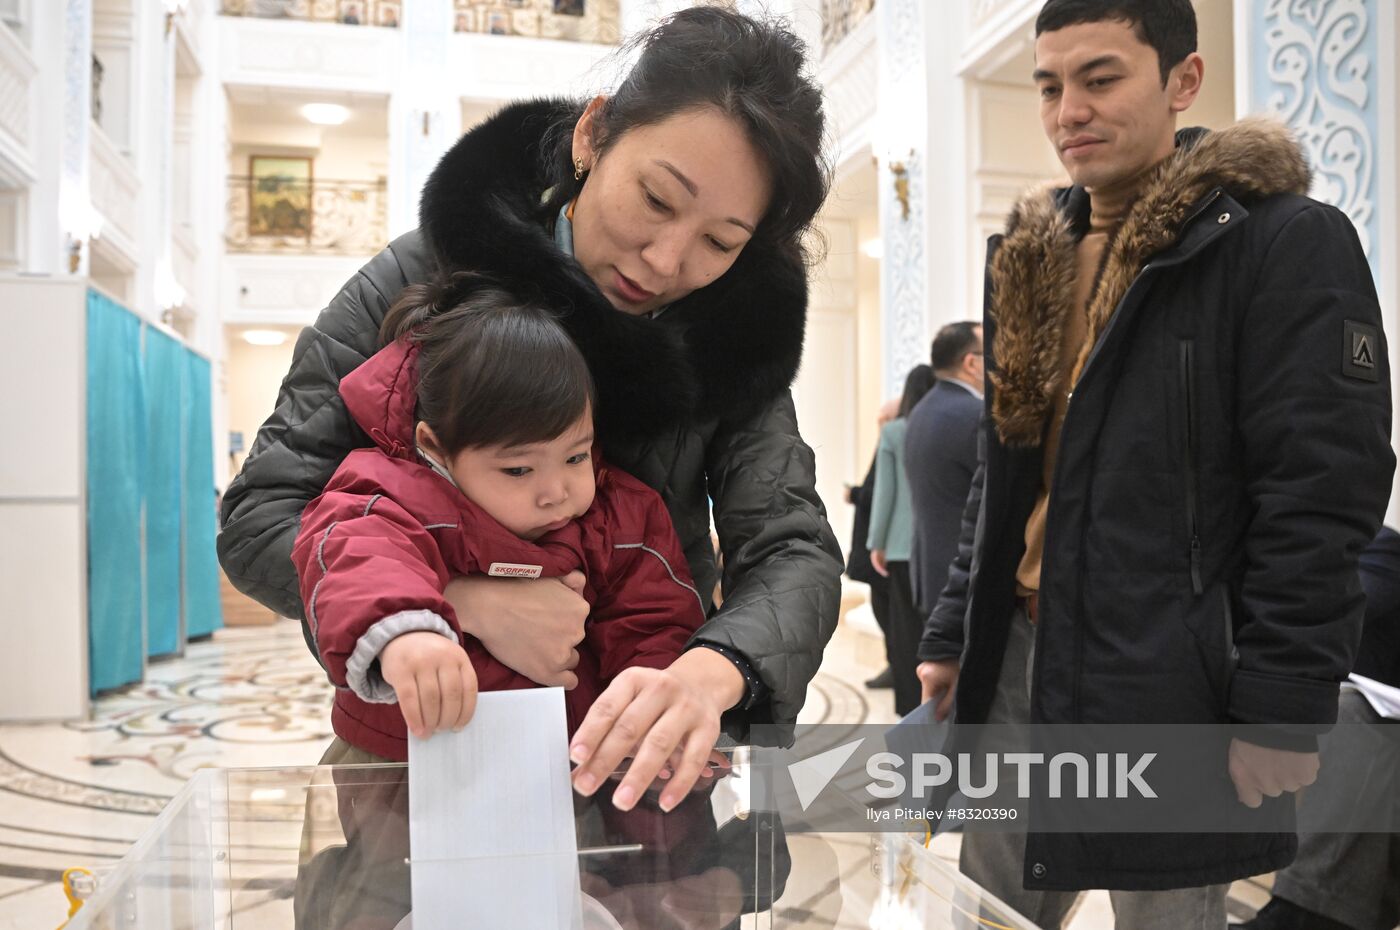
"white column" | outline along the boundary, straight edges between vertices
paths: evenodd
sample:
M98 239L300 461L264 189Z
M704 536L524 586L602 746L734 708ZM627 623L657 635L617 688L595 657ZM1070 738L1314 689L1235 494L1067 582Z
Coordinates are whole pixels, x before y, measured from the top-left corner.
M140 238L137 244L138 258L132 308L149 319L159 320L173 296L174 279L171 250L172 166L174 131L175 36L173 30L167 31L165 10L163 4L141 3L135 8L137 79L135 125L139 134L135 154L138 173L142 180Z
M190 102L190 211L193 237L198 250L197 272L187 301L196 314L190 344L211 359L211 384L214 457L214 484L223 490L228 482L228 410L220 279L229 192L228 187L228 102L220 77L220 53L219 0L194 0L185 13L185 22L193 31L194 42L202 70L195 80Z
M927 65L925 47L925 12L919 0L889 0L876 5L879 72L879 101L876 118L875 145L880 222L884 251L881 267L882 365L886 397L898 396L908 370L923 360L922 339L926 327L927 275L925 215L927 157Z
M423 186L442 155L461 135L461 102L444 77L448 73L448 43L452 33L453 9L451 0L415 0L404 7L400 30L404 81L390 99L389 192L389 232L391 239L418 226L418 202Z
M70 274L70 243L79 245L77 274L86 275L88 254L86 240L92 221L88 179L89 137L88 129L91 103L91 0L68 0L33 4L30 10L34 58L42 64L36 79L39 85L36 151L43 154L38 163L38 178L31 190L28 206L27 270L39 273Z
M931 6L916 0L883 0L875 6L880 85L875 134L883 256L882 265L883 365L886 396L897 396L909 369L928 360L930 332L942 323L963 318L968 284L964 267L966 251L961 219L966 214L965 165L966 112L963 81L956 72L962 33L961 4Z

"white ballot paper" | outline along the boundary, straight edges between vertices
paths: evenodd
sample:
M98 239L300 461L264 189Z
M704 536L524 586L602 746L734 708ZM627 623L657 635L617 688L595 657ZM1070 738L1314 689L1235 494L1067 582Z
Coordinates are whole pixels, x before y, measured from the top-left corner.
M460 732L440 731L423 741L409 734L410 840L413 930L580 930L582 923L578 858L569 772L564 694L560 688L481 692L472 721Z

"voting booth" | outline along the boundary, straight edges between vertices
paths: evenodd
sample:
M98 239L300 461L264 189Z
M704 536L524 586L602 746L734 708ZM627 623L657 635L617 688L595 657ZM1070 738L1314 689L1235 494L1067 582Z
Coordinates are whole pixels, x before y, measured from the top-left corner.
M413 854L407 766L338 766L200 771L116 867L96 877L96 887L68 930L139 927L143 930L290 930L294 928L524 928L535 930L658 930L662 928L786 928L829 925L839 912L841 925L898 928L996 927L1035 930L923 846L922 837L899 833L817 835L786 832L778 815L747 809L743 788L752 775L741 751L669 814L655 806L659 783L626 815L612 808L609 791L616 777L592 799L573 797L563 816L576 843L569 854L530 848L528 828L474 848L501 850L446 859ZM473 823L448 823L451 830L473 831ZM544 807L539 817L561 815Z

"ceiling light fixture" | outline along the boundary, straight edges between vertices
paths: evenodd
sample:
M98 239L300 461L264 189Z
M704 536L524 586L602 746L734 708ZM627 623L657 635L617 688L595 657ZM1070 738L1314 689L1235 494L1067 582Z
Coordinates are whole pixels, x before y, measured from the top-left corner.
M257 346L279 346L287 342L287 333L276 330L250 329L242 332L243 339L250 344Z
M309 103L301 106L301 114L313 124L334 126L343 124L350 115L350 110L346 107L338 104L328 103Z

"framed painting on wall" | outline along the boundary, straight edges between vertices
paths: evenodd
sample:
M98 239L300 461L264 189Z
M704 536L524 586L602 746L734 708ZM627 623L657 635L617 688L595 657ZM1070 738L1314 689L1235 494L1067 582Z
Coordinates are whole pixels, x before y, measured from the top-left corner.
M311 233L312 157L252 155L250 159L249 210L249 234L253 236L273 236L310 239Z
M375 25L392 28L398 28L400 23L400 4L395 0L378 0L375 8L376 14Z
M340 23L348 25L362 25L367 24L367 17L365 11L365 6L362 0L340 0L337 13L337 19Z
M485 31L492 35L509 35L513 33L509 13L502 11L497 12L489 12Z

